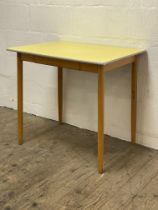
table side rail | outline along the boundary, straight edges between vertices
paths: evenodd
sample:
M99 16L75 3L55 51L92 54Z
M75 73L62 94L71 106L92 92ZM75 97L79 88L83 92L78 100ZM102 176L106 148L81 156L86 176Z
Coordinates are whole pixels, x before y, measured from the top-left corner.
M68 60L53 58L41 56L28 54L22 53L21 52L21 57L22 61L31 62L41 64L53 66L57 66L59 67L68 68L74 70L86 71L94 73L98 73L98 64L94 64L81 62Z
M130 64L134 63L136 60L136 56L132 56L115 61L114 62L103 65L97 64L88 63L76 61L67 60L63 59L52 58L43 56L27 54L25 53L19 53L21 56L22 61L30 62L47 65L54 66L55 66L72 69L73 70L88 71L86 72L98 73L98 71L102 70L105 72L120 68L121 67Z
M129 56L131 57L124 58L117 61L115 61L111 63L105 65L104 68L104 72L110 71L116 69L117 69L123 66L134 63L136 60L136 56Z

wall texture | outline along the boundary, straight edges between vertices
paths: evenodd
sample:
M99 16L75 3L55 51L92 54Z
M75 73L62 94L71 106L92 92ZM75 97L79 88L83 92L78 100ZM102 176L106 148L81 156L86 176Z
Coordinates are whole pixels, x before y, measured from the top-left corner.
M147 49L148 55L142 56L139 63L138 82L138 122L137 131L138 143L158 149L158 37L158 0L70 0L0 0L0 106L6 106L16 109L16 55L10 52L6 52L6 48L13 46L33 43L58 39L107 44L132 47L142 47ZM97 76L90 73L64 70L64 121L74 125L92 130L97 130ZM130 140L130 67L125 67L126 71L121 69L106 74L105 83L105 93L106 97L105 106L105 133L125 140ZM26 63L24 66L24 95L25 99L24 108L25 111L31 113L53 119L57 120L57 92L56 69L51 67Z

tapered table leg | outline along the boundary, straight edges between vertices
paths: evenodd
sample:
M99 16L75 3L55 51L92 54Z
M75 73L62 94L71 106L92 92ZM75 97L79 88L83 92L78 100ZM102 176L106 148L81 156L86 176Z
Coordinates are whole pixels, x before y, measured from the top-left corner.
M136 125L137 119L137 76L136 61L132 64L132 68L131 83L131 141L134 145L136 142L136 127L137 123Z
M59 123L62 123L62 119L63 105L63 71L62 67L58 67L58 115Z
M103 164L104 166L104 73L102 69L98 69L100 70L98 73L98 170L101 175L104 171Z
M21 56L18 52L17 57L17 87L18 103L17 102L18 110L18 143L21 145L23 142L23 61L21 60Z

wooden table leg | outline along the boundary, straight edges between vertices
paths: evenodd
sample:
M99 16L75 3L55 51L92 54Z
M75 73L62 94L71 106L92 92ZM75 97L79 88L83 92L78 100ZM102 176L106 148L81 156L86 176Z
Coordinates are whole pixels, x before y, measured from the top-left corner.
M136 142L136 127L137 123L136 125L137 117L137 76L136 61L132 64L132 68L131 83L131 141L134 145Z
M62 123L62 119L63 105L63 71L62 67L58 67L58 115L59 123Z
M104 71L102 69L98 69L101 70L98 73L98 170L101 175L104 171L104 140Z
M21 58L21 54L18 53L17 56L17 84L18 103L17 102L18 108L18 142L20 146L23 142L23 62Z

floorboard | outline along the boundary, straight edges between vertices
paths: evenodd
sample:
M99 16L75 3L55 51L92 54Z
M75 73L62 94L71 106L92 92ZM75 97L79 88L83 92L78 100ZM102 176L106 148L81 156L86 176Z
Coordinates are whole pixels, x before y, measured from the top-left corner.
M133 145L127 142L107 136L105 136L105 172L102 176L97 173L97 133L65 124L59 125L58 122L42 118L27 114L24 114L24 144L19 146L17 139L17 115L16 111L6 108L1 107L0 110L0 210L89 210L158 210L158 151L154 150L138 145Z

